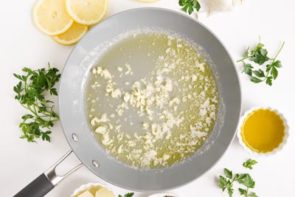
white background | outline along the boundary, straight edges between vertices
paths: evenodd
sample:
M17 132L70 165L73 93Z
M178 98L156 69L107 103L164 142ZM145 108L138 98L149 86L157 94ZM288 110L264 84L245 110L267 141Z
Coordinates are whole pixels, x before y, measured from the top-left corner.
M287 117L290 127L290 136L287 144L282 151L273 156L265 157L255 157L259 163L251 173L256 181L256 192L261 197L294 196L295 192L295 149L294 127L295 117L295 96L294 92L295 68L295 30L294 25L295 13L294 9L295 5L294 0L244 0L243 5L230 12L226 12L209 16L202 14L198 19L216 34L228 49L235 60L239 59L244 49L257 41L259 36L273 54L283 40L287 43L280 57L283 63L283 67L279 73L279 77L272 87L252 84L244 75L240 73L243 95L243 111L255 106L270 106L278 109ZM39 32L34 26L31 19L32 7L35 0L11 0L7 1L1 0L0 17L0 145L0 197L8 197L13 195L30 181L45 170L69 149L68 145L62 133L60 125L55 126L51 143L42 142L32 143L19 139L20 132L18 126L21 115L25 112L14 99L12 88L16 82L12 74L21 70L25 66L40 68L50 62L62 69L66 59L72 48L59 45L45 35ZM238 171L242 170L241 163L251 156L238 143L236 138L226 153L218 163L211 170L194 182L171 191L183 197L210 197L225 196L216 185L215 179L225 166ZM69 177L48 194L49 197L64 197L69 196L73 190L82 184L90 182L103 182L84 167ZM178 0L162 0L153 4L138 3L132 0L109 0L108 16L130 8L145 6L156 6L179 10ZM126 190L110 186L116 193L124 193ZM146 194L135 194L139 196L146 196ZM236 67L240 70L240 64Z

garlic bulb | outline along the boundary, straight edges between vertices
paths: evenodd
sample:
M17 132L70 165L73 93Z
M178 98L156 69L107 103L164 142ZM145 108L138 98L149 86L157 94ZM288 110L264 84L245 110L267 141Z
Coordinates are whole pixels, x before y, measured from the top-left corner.
M209 13L209 14L215 12L229 11L233 9L235 5L238 5L242 3L242 0L200 0L201 5L204 7L205 11Z

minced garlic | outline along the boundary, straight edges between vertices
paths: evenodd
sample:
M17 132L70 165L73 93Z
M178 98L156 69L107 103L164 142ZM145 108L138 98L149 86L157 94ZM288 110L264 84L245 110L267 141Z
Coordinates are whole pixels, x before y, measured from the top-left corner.
M151 33L128 38L131 46L139 47L135 50L153 61L152 69L141 78L135 78L139 75L134 68L141 66L140 62L136 65L128 61L118 65L117 60L114 67L104 67L99 65L92 69L92 78L89 83L87 103L91 126L100 143L108 152L119 160L134 167L145 168L155 168L168 166L183 160L191 155L205 142L214 126L217 117L218 103L218 92L213 74L207 62L198 51L187 42L172 35ZM118 47L119 53L130 59L134 54L122 54L123 49ZM101 65L107 65L110 58L106 55L105 61L102 56ZM124 51L132 51L126 43ZM116 53L114 48L112 53Z

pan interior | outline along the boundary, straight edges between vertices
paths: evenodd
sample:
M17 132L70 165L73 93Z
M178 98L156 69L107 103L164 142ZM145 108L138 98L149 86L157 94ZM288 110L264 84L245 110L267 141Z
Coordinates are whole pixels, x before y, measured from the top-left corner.
M101 179L115 185L134 191L156 191L174 188L192 181L199 177L211 168L222 156L231 142L235 134L240 115L241 99L240 87L237 73L230 55L220 41L205 27L193 19L178 12L159 8L138 8L119 13L107 19L91 29L87 34L73 50L67 61L62 74L59 93L59 113L64 133L70 146L77 156L86 167ZM179 162L169 167L161 168L140 169L125 165L113 156L107 153L105 149L94 136L94 134L89 125L89 120L85 108L86 91L93 66L97 66L98 60L105 54L103 50L112 48L106 47L113 39L127 31L133 31L146 28L151 29L159 29L178 34L183 36L191 43L196 43L204 49L210 56L214 64L210 64L215 75L218 86L219 99L219 104L218 115L213 129L209 137L194 155L186 159L185 162ZM142 73L146 72L146 68L142 66ZM140 62L143 66L146 60ZM137 66L134 66L134 72L135 74ZM110 72L114 72L109 66ZM138 75L133 74L130 78ZM127 130L131 133L132 130Z
M89 125L100 145L112 156L121 162L136 168L164 168L189 158L202 146L209 136L215 124L217 118L219 97L216 82L208 60L208 55L198 46L176 34L160 31L149 31L130 32L108 46L91 69L86 87L85 102Z

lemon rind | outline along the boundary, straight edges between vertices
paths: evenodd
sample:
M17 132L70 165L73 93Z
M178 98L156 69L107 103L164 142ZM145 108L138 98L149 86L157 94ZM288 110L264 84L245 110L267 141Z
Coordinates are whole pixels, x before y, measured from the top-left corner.
M66 10L70 17L76 22L80 24L87 25L89 26L94 25L100 22L106 14L108 9L108 0L105 0L103 11L101 14L96 20L88 21L83 20L78 17L77 16L70 7L70 3L68 3L72 0L65 0Z
M57 42L58 44L62 44L63 45L68 46L72 45L76 43L87 33L88 29L87 25L86 27L85 25L85 29L81 35L80 33L80 36L75 39L71 40L72 41L68 41L60 39L59 39L58 35L52 36L53 40Z

